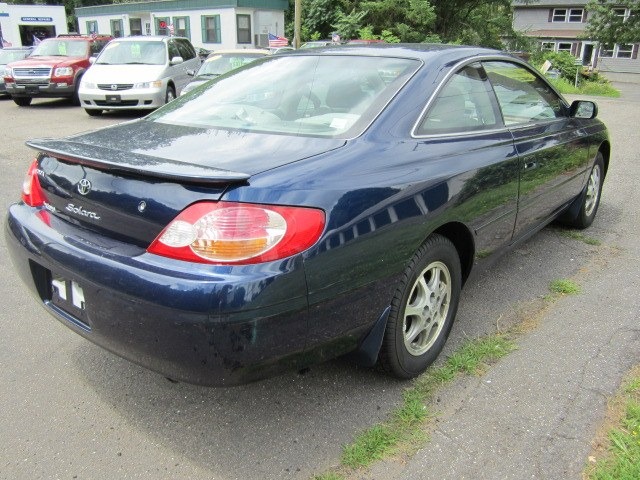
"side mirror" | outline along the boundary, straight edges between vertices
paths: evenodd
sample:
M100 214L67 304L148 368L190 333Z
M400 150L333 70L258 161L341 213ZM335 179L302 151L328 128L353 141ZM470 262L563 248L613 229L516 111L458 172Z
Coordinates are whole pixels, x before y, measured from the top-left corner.
M172 58L170 62L170 65L175 65L180 64L184 62L183 58L179 56L176 56Z
M576 100L571 104L570 111L570 116L576 118L587 119L591 119L596 117L598 112L597 106L593 101Z
M195 74L195 70L191 69L188 69L186 72L187 75L190 76L194 76Z

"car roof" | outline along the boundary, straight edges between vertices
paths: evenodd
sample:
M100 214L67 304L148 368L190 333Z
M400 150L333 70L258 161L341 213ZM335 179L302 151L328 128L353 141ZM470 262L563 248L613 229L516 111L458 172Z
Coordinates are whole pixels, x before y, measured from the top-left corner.
M30 46L19 46L17 47L3 47L2 50L18 51L33 50L34 47Z
M325 55L329 56L340 55L369 56L382 56L415 59L426 61L441 57L450 57L462 59L469 57L485 55L495 56L496 55L508 55L504 51L473 46L438 44L403 44L380 43L376 44L356 44L321 47L311 49L297 50L288 54L291 55Z
M222 54L260 54L267 55L270 53L264 49L228 49L226 50L215 50L210 53L207 58Z
M147 35L136 35L134 36L122 37L118 37L113 40L120 41L150 41L154 41L156 42L161 41L165 42L171 39L189 40L185 37L170 36L155 35L151 36Z

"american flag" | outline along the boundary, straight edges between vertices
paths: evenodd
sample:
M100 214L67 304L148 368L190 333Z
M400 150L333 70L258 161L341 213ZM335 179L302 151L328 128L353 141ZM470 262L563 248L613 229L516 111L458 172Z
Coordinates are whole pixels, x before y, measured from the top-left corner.
M272 48L288 46L288 39L284 37L282 37L269 33L268 34L269 47Z

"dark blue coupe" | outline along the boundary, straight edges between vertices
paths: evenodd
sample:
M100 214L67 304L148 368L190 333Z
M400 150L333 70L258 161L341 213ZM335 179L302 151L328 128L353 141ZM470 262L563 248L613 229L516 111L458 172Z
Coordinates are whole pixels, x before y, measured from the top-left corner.
M592 101L567 102L539 74L521 60L495 50L441 45L381 45L314 49L262 59L209 82L142 119L61 139L38 139L27 143L38 152L23 185L22 201L9 207L6 226L7 244L17 271L49 312L79 334L114 353L175 379L207 385L231 385L262 378L282 370L302 367L351 352L364 364L377 364L400 379L419 375L438 356L452 327L462 286L476 266L556 219L581 229L592 224L610 159L610 142Z

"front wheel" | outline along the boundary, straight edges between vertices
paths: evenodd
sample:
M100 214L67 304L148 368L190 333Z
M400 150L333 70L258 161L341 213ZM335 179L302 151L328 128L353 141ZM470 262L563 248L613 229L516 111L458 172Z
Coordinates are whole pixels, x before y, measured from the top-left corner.
M165 97L165 104L168 103L176 98L176 96L174 88L172 86L168 86L167 89Z
M13 101L19 106L28 106L30 105L32 101L32 97L12 97Z
M379 357L379 361L384 370L396 377L406 379L414 377L425 371L428 366L433 363L444 346L452 326L457 310L461 287L461 268L458 253L451 241L440 235L435 234L431 236L416 253L405 271L391 303L391 308Z
M604 162L602 153L598 152L593 166L588 179L586 188L583 194L582 202L580 210L576 218L567 222L569 225L579 229L584 229L590 226L593 222L597 212L600 202L602 185L604 180Z

